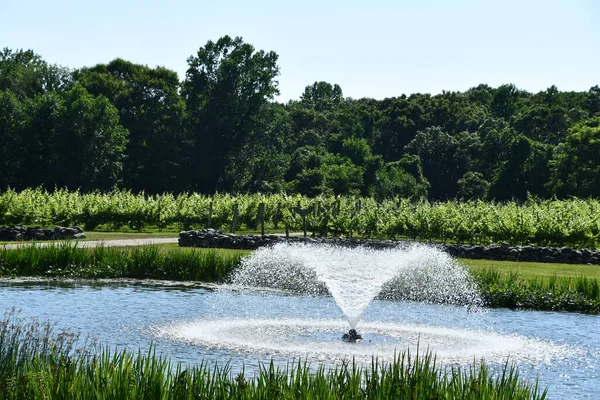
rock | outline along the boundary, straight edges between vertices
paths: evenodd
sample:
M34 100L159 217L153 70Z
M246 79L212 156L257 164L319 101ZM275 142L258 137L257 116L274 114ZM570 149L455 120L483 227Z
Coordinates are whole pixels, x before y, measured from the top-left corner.
M8 241L35 240L54 240L75 239L79 239L86 236L85 235L80 227L66 227L58 226L52 229L44 229L37 227L31 227L25 228L17 226L10 228L3 225L0 229L0 240ZM78 235L84 235L82 236L76 236Z
M61 234L66 235L74 235L80 233L77 229L73 228L62 228L60 231Z
M180 247L221 247L253 250L260 247L273 245L280 242L299 243L328 243L348 247L364 246L376 249L388 249L403 245L408 242L385 240L361 240L353 238L320 238L286 237L274 235L242 235L226 234L221 230L204 229L196 231L180 231L179 243ZM583 263L600 264L600 252L585 249L581 250L576 250L566 247L560 249L528 245L524 246L511 247L508 242L502 242L500 246L493 244L487 246L452 244L435 246L455 257L481 259L522 261Z

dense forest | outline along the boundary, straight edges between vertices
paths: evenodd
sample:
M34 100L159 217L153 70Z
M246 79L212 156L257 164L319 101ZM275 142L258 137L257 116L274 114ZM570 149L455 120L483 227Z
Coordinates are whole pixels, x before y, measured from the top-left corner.
M240 38L224 37L215 42L210 41L187 60L189 67L182 82L172 70L135 64L122 59L75 70L47 63L33 51L3 49L0 54L0 190L34 187L88 191L122 188L149 193L193 191L208 194L217 192L331 194L371 196L380 199L393 197L426 198L431 200L462 199L522 200L528 197L600 197L600 87L594 86L586 92L561 92L554 86L535 94L508 84L495 88L483 84L463 92L444 92L438 95L414 94L380 100L347 98L339 85L320 81L307 86L298 99L284 104L276 102L279 70L276 53L257 50Z

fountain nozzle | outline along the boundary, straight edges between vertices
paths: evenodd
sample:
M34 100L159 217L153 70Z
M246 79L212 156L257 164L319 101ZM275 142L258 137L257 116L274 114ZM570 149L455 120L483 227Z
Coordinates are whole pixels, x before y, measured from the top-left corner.
M343 340L347 342L355 343L361 340L362 340L362 336L360 334L359 335L355 329L350 329L348 333L344 334L342 337Z

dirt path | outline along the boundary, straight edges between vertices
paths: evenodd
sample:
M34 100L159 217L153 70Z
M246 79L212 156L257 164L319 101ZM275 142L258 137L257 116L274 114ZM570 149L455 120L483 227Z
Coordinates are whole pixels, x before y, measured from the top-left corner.
M173 237L171 238L155 238L133 239L104 240L90 241L77 241L77 246L83 248L90 248L102 246L109 247L117 247L132 246L169 243L178 243L178 237ZM74 241L55 241L51 242L25 242L14 244L8 244L2 245L3 248L8 249L12 249L34 245L37 247L45 247L65 243L74 243Z

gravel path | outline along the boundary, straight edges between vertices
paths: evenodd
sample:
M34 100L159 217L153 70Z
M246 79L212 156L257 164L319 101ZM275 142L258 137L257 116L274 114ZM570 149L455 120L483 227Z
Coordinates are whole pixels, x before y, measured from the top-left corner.
M109 247L117 247L132 246L156 244L171 243L178 243L178 237L173 237L171 238L155 238L133 239L108 240L88 241L77 241L77 246L83 248L90 248L102 246ZM6 249L13 249L32 245L34 242L24 242L22 243L2 245ZM65 243L65 241L55 241L51 242L43 242L35 243L35 247L45 247L58 244ZM68 243L73 243L73 241L69 241Z

